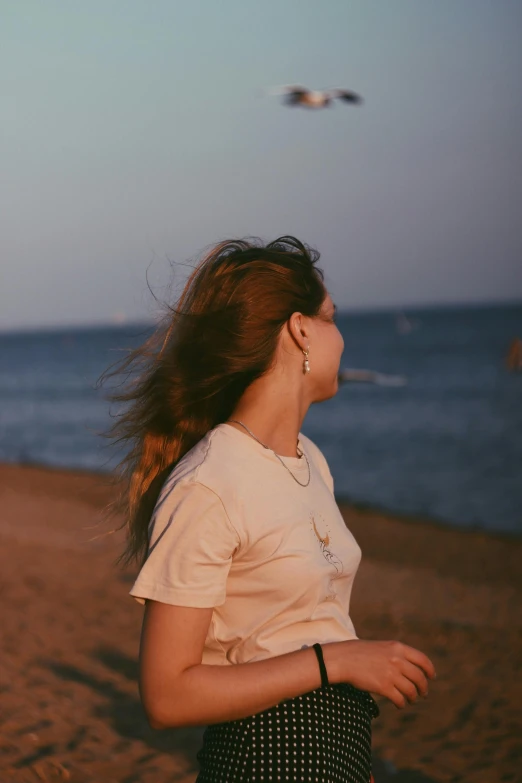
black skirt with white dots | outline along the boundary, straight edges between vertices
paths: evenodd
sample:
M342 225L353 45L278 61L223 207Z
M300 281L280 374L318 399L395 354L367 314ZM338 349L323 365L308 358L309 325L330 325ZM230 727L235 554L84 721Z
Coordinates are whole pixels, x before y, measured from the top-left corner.
M201 769L195 783L264 783L271 781L314 783L369 783L371 776L371 720L379 715L379 707L370 694L344 682L325 686L286 701L247 718L212 725L206 728L203 737L203 746L196 755Z

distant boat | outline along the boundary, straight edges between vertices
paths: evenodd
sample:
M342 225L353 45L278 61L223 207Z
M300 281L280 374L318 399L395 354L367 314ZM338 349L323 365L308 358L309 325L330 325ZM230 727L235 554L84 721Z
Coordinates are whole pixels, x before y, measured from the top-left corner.
M338 379L340 383L350 382L374 384L384 386L402 386L407 384L407 378L403 376L386 374L375 371L364 369L344 369L339 372Z
M420 323L418 320L409 318L406 316L404 312L400 312L396 317L396 329L399 334L409 334L414 330L419 327Z

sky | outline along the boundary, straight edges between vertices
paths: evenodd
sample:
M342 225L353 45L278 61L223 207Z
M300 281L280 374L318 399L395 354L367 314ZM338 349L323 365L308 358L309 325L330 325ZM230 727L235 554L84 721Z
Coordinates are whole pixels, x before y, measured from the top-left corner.
M254 235L269 240L290 233L319 249L327 284L340 310L522 299L522 4L517 0L291 0L190 0L66 0L1 0L0 75L3 96L0 129L0 330L149 320L158 308L147 286L160 298L175 296L187 272L184 263L223 238ZM320 111L287 108L265 88L295 83L314 88L347 87L363 95L363 106L340 105Z

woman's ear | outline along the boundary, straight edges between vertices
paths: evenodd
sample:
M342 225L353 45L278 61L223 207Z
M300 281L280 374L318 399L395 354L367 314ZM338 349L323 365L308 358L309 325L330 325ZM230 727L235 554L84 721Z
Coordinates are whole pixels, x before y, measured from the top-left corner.
M306 317L301 314L301 313L297 312L291 315L288 322L288 329L293 340L297 347L301 350L305 347L309 336L309 332Z

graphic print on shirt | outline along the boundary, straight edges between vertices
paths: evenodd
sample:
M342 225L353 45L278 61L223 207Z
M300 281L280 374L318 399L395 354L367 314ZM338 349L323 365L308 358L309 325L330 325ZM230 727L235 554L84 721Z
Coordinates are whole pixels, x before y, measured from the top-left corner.
M310 512L310 526L313 531L318 542L322 553L327 562L335 568L336 572L340 575L343 571L343 564L339 558L330 550L330 542L331 532L329 526L321 515L317 513Z

